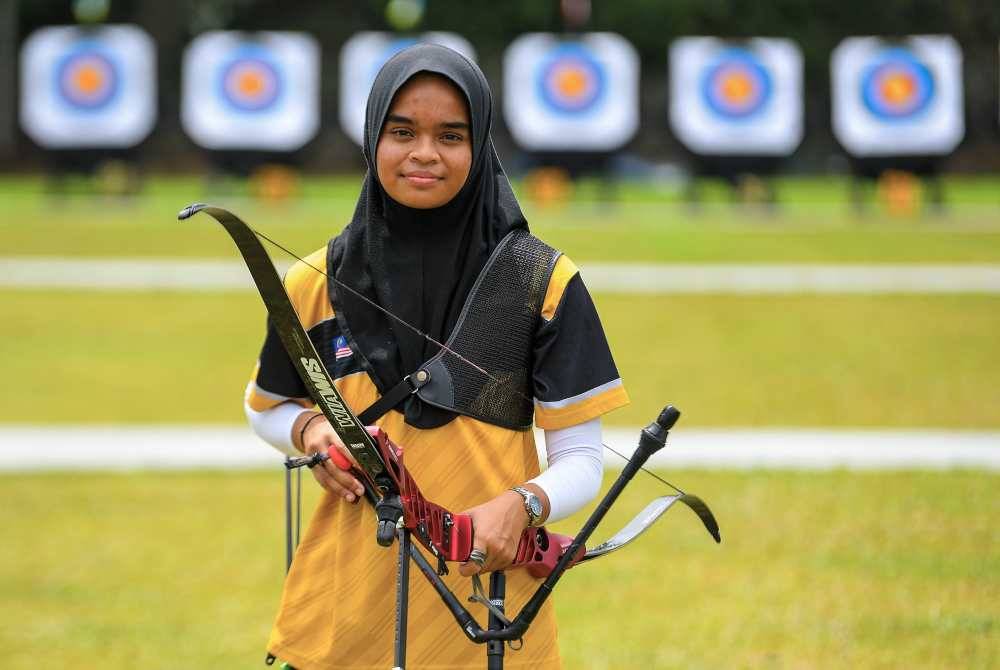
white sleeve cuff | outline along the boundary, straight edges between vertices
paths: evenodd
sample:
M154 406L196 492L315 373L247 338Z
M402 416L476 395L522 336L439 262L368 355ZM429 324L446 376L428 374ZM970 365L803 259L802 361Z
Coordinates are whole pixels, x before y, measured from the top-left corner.
M294 402L284 402L272 408L260 412L253 410L245 401L244 409L249 423L255 434L283 454L291 456L298 456L302 454L293 446L291 430L296 419L306 409Z
M603 475L603 454L600 418L558 430L545 430L545 438L548 468L529 482L540 486L549 498L550 510L547 523L565 518L582 508L599 493Z

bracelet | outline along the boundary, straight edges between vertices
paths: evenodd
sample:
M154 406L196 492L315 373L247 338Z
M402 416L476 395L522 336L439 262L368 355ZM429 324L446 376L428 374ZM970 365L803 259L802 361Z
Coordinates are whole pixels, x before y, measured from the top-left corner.
M303 453L305 449L304 440L304 435L308 427L312 421L319 417L325 416L321 413L316 413L306 421L303 426L300 430L299 439L300 446Z

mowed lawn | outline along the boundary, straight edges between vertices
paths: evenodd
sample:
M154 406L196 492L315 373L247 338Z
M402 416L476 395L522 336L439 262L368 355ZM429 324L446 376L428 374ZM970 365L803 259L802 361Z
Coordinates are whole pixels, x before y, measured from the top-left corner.
M998 474L976 472L900 473L806 473L677 471L660 473L710 502L722 526L723 544L715 545L689 510L672 510L633 546L568 573L555 595L565 667L582 669L663 668L994 668L1000 651L1000 562ZM0 475L0 524L10 542L0 557L0 634L5 668L248 668L260 665L283 574L282 486L279 472L210 472L190 473ZM665 494L660 484L641 473L594 539L604 539L654 496ZM575 532L581 516L555 526L561 532ZM316 487L307 486L306 507L310 508Z
M618 365L634 402L607 417L609 424L643 426L669 401L685 412L685 426L937 427L971 429L1000 429L1000 347L996 346L1000 323L1000 296L625 296L597 294L596 298ZM6 379L0 390L0 421L20 423L155 423L242 422L242 394L262 341L266 313L255 293L101 292L2 290L0 294L0 365Z
M776 209L732 208L717 186L710 190L710 201L695 209L681 202L677 191L646 184L622 184L615 202L594 201L592 185L582 185L579 195L564 205L546 206L535 202L514 182L533 232L578 261L663 262L996 263L1000 258L1000 180L993 178L959 178L948 183L953 204L941 214L925 210L909 217L892 217L876 202L859 214L846 203L847 182L835 178L787 179L780 183L781 203ZM87 195L45 196L39 179L0 179L0 203L5 211L0 223L0 256L189 257L236 258L235 248L220 226L204 215L184 222L175 221L178 210L192 202L209 202L230 208L247 222L301 255L320 247L351 219L361 176L306 179L298 198L270 203L249 198L245 182L217 184L190 178L161 178L150 180L142 194L125 200Z

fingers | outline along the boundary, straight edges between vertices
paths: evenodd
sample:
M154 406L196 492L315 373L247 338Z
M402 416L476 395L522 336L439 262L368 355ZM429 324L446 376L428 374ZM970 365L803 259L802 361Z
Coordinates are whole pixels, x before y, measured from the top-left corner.
M312 468L312 474L321 487L340 497L352 503L358 500L364 493L364 489L361 483L351 472L341 469L331 458ZM353 465L357 463L325 419L318 419L310 426L304 436L303 445L305 453L310 454L320 452L326 452L331 447L335 448L339 453L344 455L347 461Z
M470 577L475 574L481 574L487 572L486 566L489 557L487 552L477 547L474 547L467 562L461 563L459 567L459 571L462 576Z
M469 576L507 569L512 563L515 557L516 547L504 541L482 542L487 548L478 547L474 546L468 561L460 564L459 569L460 575Z
M359 499L365 492L360 482L349 472L339 469L328 460L312 469L313 476L321 487L340 497L352 503Z

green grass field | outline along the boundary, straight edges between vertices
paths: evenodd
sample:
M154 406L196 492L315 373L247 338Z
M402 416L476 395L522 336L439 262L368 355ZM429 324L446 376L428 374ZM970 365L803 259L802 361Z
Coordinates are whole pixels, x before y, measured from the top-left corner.
M685 425L754 426L762 425L986 428L1000 428L1000 352L995 345L1000 326L1000 296L596 296L615 356L634 402L607 417L610 424L642 426L669 400L685 411ZM0 320L0 366L9 382L0 387L0 422L242 422L242 394L263 338L264 308L254 293L80 292L0 290L0 303L7 318Z
M845 185L827 180L799 180L783 184L784 204L775 212L733 208L717 197L695 211L684 205L673 192L662 193L651 187L624 185L619 202L608 206L586 200L587 190L567 208L541 207L524 198L524 209L535 233L578 261L685 262L762 262L901 263L999 262L1000 254L1000 185L996 180L966 179L949 186L957 202L944 214L891 219L876 205L863 215L855 215L842 198ZM9 255L184 257L234 258L235 250L223 230L205 217L177 223L175 214L189 202L206 201L230 207L250 224L302 255L318 248L347 223L354 208L359 177L305 181L301 198L283 204L266 204L247 198L246 186L209 187L191 178L152 180L141 198L121 200L79 195L56 199L44 196L39 180L0 180L0 201L6 214L0 222L0 254Z
M985 472L739 472L690 470L663 474L709 501L722 524L724 544L715 546L687 510L675 510L632 548L570 574L557 595L565 668L994 668L1000 661L1000 474ZM9 668L258 668L280 589L283 564L279 473L57 473L0 475L0 521L10 550L0 553L0 640ZM668 400L685 412L677 431L692 426L765 426L1000 429L1000 295L773 296L599 295L595 298L633 403L607 419L618 426L641 426ZM241 395L262 338L264 309L254 293L0 289L0 423L230 423L242 421ZM697 212L683 206L675 189L626 184L613 208L593 201L593 185L584 185L574 206L554 210L524 202L534 231L578 261L702 263L1000 263L1000 180L955 178L946 185L955 205L945 214L891 220L877 207L857 216L843 203L846 183L822 179L787 179L778 184L783 206L775 212L730 208L716 186ZM175 222L179 207L199 199L228 204L254 225L301 253L317 248L350 217L358 178L307 179L300 199L277 207L248 199L245 183L206 186L195 179L154 178L139 199L115 200L74 193L56 201L44 195L38 178L0 178L0 256L238 258L223 230L206 218ZM639 477L605 527L618 527L661 489L649 478ZM555 527L569 533L581 523L578 516Z
M1000 517L999 476L985 473L739 473L686 471L666 473L672 481L706 497L722 524L723 545L715 545L687 509L672 510L634 546L569 573L555 595L565 667L587 670L633 668L993 668L1000 646L1000 544L995 528ZM118 475L62 474L0 476L0 525L14 542L0 556L0 636L6 668L257 668L277 601L283 567L280 474L207 472ZM663 488L654 480L640 475L603 527L615 529ZM572 533L580 517L559 524L556 529Z

